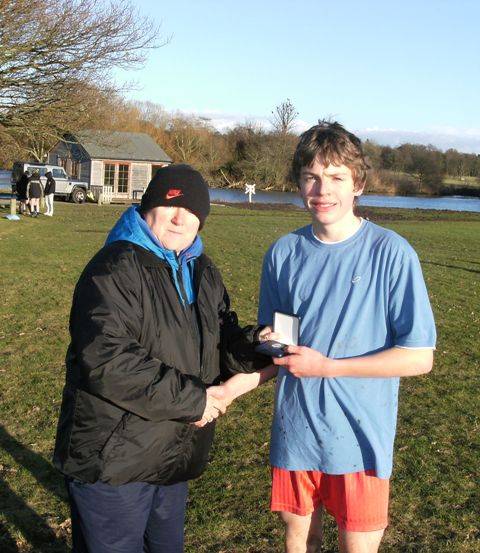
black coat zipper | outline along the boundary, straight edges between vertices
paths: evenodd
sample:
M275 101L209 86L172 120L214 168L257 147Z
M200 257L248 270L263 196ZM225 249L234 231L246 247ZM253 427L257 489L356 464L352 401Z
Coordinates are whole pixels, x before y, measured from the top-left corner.
M204 358L203 335L203 331L202 322L195 307L191 308L188 303L187 295L184 287L181 267L180 265L176 272L177 280L179 284L181 298L178 299L188 328L194 344L198 344L200 349L199 376L202 381L204 376L204 366L203 362ZM176 290L173 268L169 266L173 286ZM198 331L198 340L194 332L193 325L196 324ZM196 317L196 323L192 321L192 317ZM195 277L194 279L195 286L197 283ZM199 287L197 286L197 296L198 294ZM189 314L188 310L192 310Z

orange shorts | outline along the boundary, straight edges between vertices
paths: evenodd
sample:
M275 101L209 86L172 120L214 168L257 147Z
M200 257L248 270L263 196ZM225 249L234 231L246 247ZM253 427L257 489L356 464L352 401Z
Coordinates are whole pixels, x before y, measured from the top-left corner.
M271 511L285 511L304 516L308 515L321 505L336 519L338 527L348 531L363 532L385 529L388 523L389 480L377 478L372 470L342 475L333 475L325 474L319 471L290 471L282 468L272 467L272 488Z

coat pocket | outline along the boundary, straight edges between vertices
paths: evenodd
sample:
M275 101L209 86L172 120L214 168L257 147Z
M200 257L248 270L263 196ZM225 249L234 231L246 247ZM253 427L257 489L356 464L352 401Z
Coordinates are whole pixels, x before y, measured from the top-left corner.
M127 412L125 412L118 423L113 429L110 435L104 444L102 448L99 453L100 459L105 462L108 458L111 452L115 445L118 441L120 433L125 430L128 419L131 414Z
M104 400L81 389L77 389L75 393L75 404L72 429L70 443L70 455L85 459L98 456L122 422L123 417L127 413L122 409Z

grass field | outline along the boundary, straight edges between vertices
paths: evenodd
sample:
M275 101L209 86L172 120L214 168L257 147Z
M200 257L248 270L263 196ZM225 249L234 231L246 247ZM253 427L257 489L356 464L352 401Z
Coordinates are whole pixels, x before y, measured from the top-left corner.
M474 188L480 187L480 179L476 177L471 177L469 176L461 178L457 177L450 177L448 176L443 179L443 184L445 185L462 186L466 186Z
M392 481L391 525L386 534L382 552L480 552L480 429L478 399L480 388L479 344L480 340L480 215L414 211L369 209L368 217L404 235L419 253L437 321L439 338L434 370L429 376L402 380L394 475ZM22 219L19 223L0 218L0 357L0 552L58 553L68 551L69 534L68 513L61 479L50 464L54 435L64 376L64 356L68 340L68 316L73 288L83 266L104 241L106 234L123 209L118 206L74 205L57 203L55 218ZM186 534L188 553L270 553L282 551L282 530L277 518L268 512L269 479L268 444L274 384L268 384L232 405L228 415L220 421L211 464L203 477L191 484ZM242 322L255 322L259 271L264 251L275 238L308 221L303 211L252 210L228 207L214 207L203 235L206 248L220 268ZM327 519L324 552L336 551L334 525Z

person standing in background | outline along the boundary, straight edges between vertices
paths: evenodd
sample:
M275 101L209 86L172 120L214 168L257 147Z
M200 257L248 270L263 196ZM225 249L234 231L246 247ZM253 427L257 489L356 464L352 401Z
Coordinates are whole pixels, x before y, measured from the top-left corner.
M17 199L19 202L19 210L20 214L24 214L27 210L27 201L28 203L27 191L30 179L30 171L26 170L19 179L16 184L16 191Z
M45 175L47 179L45 186L44 195L47 209L45 213L46 216L53 216L54 198L56 183L54 179L51 171L48 171Z
M30 180L27 187L27 195L30 209L30 213L32 217L38 217L40 200L43 191L42 184L40 180L40 175L38 171L34 171Z

